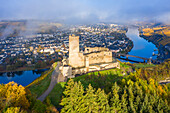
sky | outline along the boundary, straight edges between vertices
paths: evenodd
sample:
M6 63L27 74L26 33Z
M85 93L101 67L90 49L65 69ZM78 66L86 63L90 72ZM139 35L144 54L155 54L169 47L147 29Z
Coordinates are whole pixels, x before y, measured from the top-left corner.
M81 23L105 22L120 22L124 23L140 21L158 21L170 24L170 0L0 0L0 20L9 19L22 19L53 20L68 23L74 23L72 24Z

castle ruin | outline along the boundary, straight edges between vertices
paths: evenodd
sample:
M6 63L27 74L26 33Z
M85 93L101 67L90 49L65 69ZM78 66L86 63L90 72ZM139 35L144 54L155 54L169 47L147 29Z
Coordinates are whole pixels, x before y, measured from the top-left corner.
M73 36L69 36L69 58L67 59L63 59L63 66L60 67L60 70L63 75L69 78L71 78L75 77L76 74L81 74L93 71L97 71L112 68L119 68L119 62L112 58L112 53L108 48L100 47L92 47L94 48L89 47L85 47L85 48L84 52L80 52L79 47L79 36L75 36L71 35Z

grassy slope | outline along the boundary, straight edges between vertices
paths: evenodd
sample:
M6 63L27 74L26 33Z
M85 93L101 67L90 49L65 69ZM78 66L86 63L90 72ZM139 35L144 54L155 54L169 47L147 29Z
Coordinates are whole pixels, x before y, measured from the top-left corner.
M66 82L59 82L61 83L57 83L53 89L48 96L51 101L51 103L55 106L59 107L60 100L62 99L63 92L65 88L64 89Z
M50 84L51 78L52 73L56 66L57 66L57 62L55 62L55 64L54 62L52 66L53 68L45 72L43 73L45 74L43 74L38 78L31 83L27 86L25 87L28 87L32 94L36 96L35 97L41 96L40 95L44 92L45 92Z
M45 91L48 87L50 84L51 78L51 74L52 74L51 72L48 76L41 81L36 84L33 85L29 87L29 89L32 93L32 94L36 96L34 97L39 97L44 91L45 93Z
M137 68L144 68L151 67L155 67L155 65L153 64L148 64L140 63L136 63L133 65Z

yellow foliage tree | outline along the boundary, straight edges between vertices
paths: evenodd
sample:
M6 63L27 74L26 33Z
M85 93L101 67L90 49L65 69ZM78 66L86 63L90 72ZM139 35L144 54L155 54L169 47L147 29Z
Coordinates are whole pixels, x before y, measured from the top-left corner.
M3 113L27 113L27 111L21 110L20 111L20 107L10 107Z
M24 87L14 82L8 82L10 83L3 85L5 84L0 84L0 109L2 110L9 107L20 107L24 109L28 109L30 105L28 100L26 96L26 91Z

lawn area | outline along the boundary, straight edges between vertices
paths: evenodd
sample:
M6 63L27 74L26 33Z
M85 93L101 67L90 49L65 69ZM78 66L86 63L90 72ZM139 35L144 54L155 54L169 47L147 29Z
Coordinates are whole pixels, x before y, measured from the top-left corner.
M57 62L53 63L52 67L54 68L49 69L51 70L46 71L39 77L33 81L33 82L26 86L26 88L28 88L31 92L34 96L35 95L36 98L40 96L44 91L45 93L45 91L48 87L50 85L51 77L52 73L57 65Z
M48 87L50 85L51 77L52 72L49 74L42 80L37 83L30 86L29 89L33 95L35 95L36 98L40 96L44 91L45 93L45 91Z
M51 101L51 105L52 104L57 107L59 107L59 104L62 98L63 93L66 82L59 82L61 83L57 83L53 89L48 96L48 97Z
M57 62L56 62L52 64L52 67L55 69L57 65Z
M110 87L110 85L111 87L113 83L122 78L123 74L123 70L119 69L108 69L110 70L105 70L101 71L93 72L87 74L74 78L74 81L79 81L83 84L84 88L87 88L90 83L93 87L97 88L100 88L105 89L106 93Z
M135 68L144 68L151 67L155 67L157 65L151 64L139 63L134 63Z
M132 64L128 62L119 62L120 64L121 69L122 68L125 68L128 69L132 67L126 64Z

